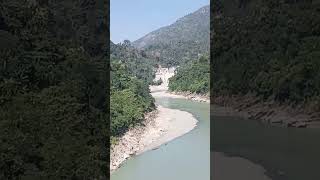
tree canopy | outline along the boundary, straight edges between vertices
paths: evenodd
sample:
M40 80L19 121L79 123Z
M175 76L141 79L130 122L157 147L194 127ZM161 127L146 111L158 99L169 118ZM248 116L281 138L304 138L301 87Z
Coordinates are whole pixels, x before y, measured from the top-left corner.
M111 97L110 101L111 105L110 109L111 125L111 143L115 143L115 139L122 136L129 128L137 125L144 120L144 114L154 109L154 100L149 91L149 85L152 81L154 77L154 61L142 56L142 52L134 48L129 41L126 41L122 44L116 45L112 43L111 54Z
M0 4L0 55L1 59L0 70L0 179L106 179L108 171L107 157L108 151L107 147L108 139L108 87L108 61L106 39L108 32L106 5L92 0L40 1L2 0Z
M192 61L189 63L176 69L176 73L175 76L171 77L169 80L169 90L174 91L188 91L194 93L203 94L207 94L209 93L210 85L209 87L210 79L210 69L209 58L205 56L201 56L198 60L194 61Z
M320 22L319 3L316 1L301 0L297 1L243 1L239 2L238 7L234 2L228 1L217 1L216 12L214 22L213 49L214 69L213 92L218 95L244 94L252 92L265 99L270 98L280 102L301 103L311 101L319 101L320 89L320 78L319 74L320 70L320 33Z

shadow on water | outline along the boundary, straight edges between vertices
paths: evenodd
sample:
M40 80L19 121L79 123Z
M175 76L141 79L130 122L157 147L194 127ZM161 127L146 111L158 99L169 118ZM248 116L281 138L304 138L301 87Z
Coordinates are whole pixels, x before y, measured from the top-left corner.
M267 170L267 175L275 180L320 180L320 174L319 167L320 165L320 129L309 129L287 128L275 127L263 124L253 120L242 119L235 117L227 117L215 116L211 113L211 151L223 152L230 156L239 156L261 165Z

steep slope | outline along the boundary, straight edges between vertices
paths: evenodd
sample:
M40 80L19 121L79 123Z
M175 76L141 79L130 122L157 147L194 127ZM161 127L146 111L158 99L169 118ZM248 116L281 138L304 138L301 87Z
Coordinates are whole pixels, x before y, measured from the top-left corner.
M221 104L227 104L228 97L241 97L230 102L230 104L242 103L238 105L250 109L257 109L256 117L253 116L254 119L261 119L267 122L271 120L273 121L277 118L275 111L281 109L285 111L277 114L291 114L293 117L282 118L278 123L287 126L305 127L310 124L317 124L316 120L320 117L319 113L320 107L320 77L319 73L320 69L320 25L320 5L319 0L315 1L300 0L296 1L262 1L258 0L254 1L237 1L228 0L224 1L220 0L217 8L214 26L215 33L213 37L213 42L212 53L214 73L212 96L221 97L223 98L213 98ZM277 107L278 104L281 107L274 110L269 107ZM299 117L297 113L303 114L303 118ZM261 118L261 114L265 114L265 119ZM295 108L292 110L287 110L289 107Z
M210 69L209 61L208 57L201 57L200 59L191 63L188 63L188 65L177 68L175 76L169 79L169 90L171 91L175 91L179 92L184 91L201 94L208 94L209 92L209 82L210 72L209 67Z
M181 18L171 25L164 27L150 33L134 42L133 43L134 46L145 51L147 55L153 56L158 58L159 62L163 65L168 66L172 66L184 63L192 59L197 59L200 54L205 54L209 52L209 44L210 24L209 20L210 16L210 9L209 5L201 8L195 12Z
M114 144L116 139L128 131L129 127L135 126L141 122L144 118L144 113L154 109L154 100L150 94L148 84L152 82L154 75L152 61L142 56L140 51L131 46L130 41L125 41L116 45L110 41L111 73L111 95L110 99L111 105L110 109L111 111L111 130L112 144Z
M152 82L153 81L155 72L154 71L156 64L155 59L148 57L143 51L139 50L132 46L130 42L126 39L123 43L115 44L114 43L110 41L110 55L111 61L119 61L124 64L131 75L136 77L142 80L146 83L148 84Z
M109 131L108 90L108 76L107 61L108 57L106 44L107 40L109 12L106 3L90 0L40 1L2 0L0 4L0 55L1 59L0 76L0 140L0 179L107 179L106 169L110 168L107 163Z
M306 1L294 3L289 2L283 3L266 2L259 6L253 7L255 1L251 1L251 7L244 11L246 15L232 15L223 12L229 5L223 5L222 12L223 17L215 20L215 27L216 35L214 36L213 57L215 61L216 92L228 91L230 93L247 93L252 91L264 97L274 96L275 100L284 101L300 102L305 100L312 99L319 94L320 89L319 80L319 52L320 48L319 39L319 21L320 13L318 12L320 5Z

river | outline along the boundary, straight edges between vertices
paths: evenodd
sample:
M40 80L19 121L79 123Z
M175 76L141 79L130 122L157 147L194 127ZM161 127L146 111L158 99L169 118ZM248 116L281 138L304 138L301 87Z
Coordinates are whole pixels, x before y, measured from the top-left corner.
M211 115L211 129L212 133L211 144L211 150L221 152L233 156L242 157L262 166L268 172L266 173L272 180L320 180L320 175L319 167L320 163L320 133L319 129L287 128L276 127L260 123L256 121L243 119L236 117L231 117L215 116L213 112Z
M257 121L228 116L216 116L211 112L211 148L210 145L210 133L209 104L196 102L184 99L168 98L156 98L156 103L168 108L183 110L192 113L198 121L197 127L190 132L153 151L149 151L129 159L117 170L111 175L111 180L174 180L178 179L189 180L210 180L210 155L209 148L212 151L222 152L227 155L244 158L256 164L260 165L266 170L266 174L273 180L320 180L319 166L320 160L320 133L319 129L305 129L276 127L264 124ZM232 174L232 169L226 170Z
M124 162L124 164L111 175L111 180L181 180L210 180L210 125L209 110L210 108L208 103L201 103L185 99L158 97L160 98L155 98L157 104L167 108L177 109L189 112L198 120L197 126L193 130L186 134L173 140L166 144L161 146L158 149L146 152L138 156L133 157Z

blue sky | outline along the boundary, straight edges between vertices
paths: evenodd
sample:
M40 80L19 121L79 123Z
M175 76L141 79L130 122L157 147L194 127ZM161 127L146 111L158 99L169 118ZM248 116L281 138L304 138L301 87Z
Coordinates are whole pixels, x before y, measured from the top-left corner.
M211 0L111 0L110 5L111 12L110 21L110 36L111 40L115 43L119 43L126 39L133 41L147 34L148 33L161 27L169 25L175 22L177 19L195 11L204 6L209 4Z

